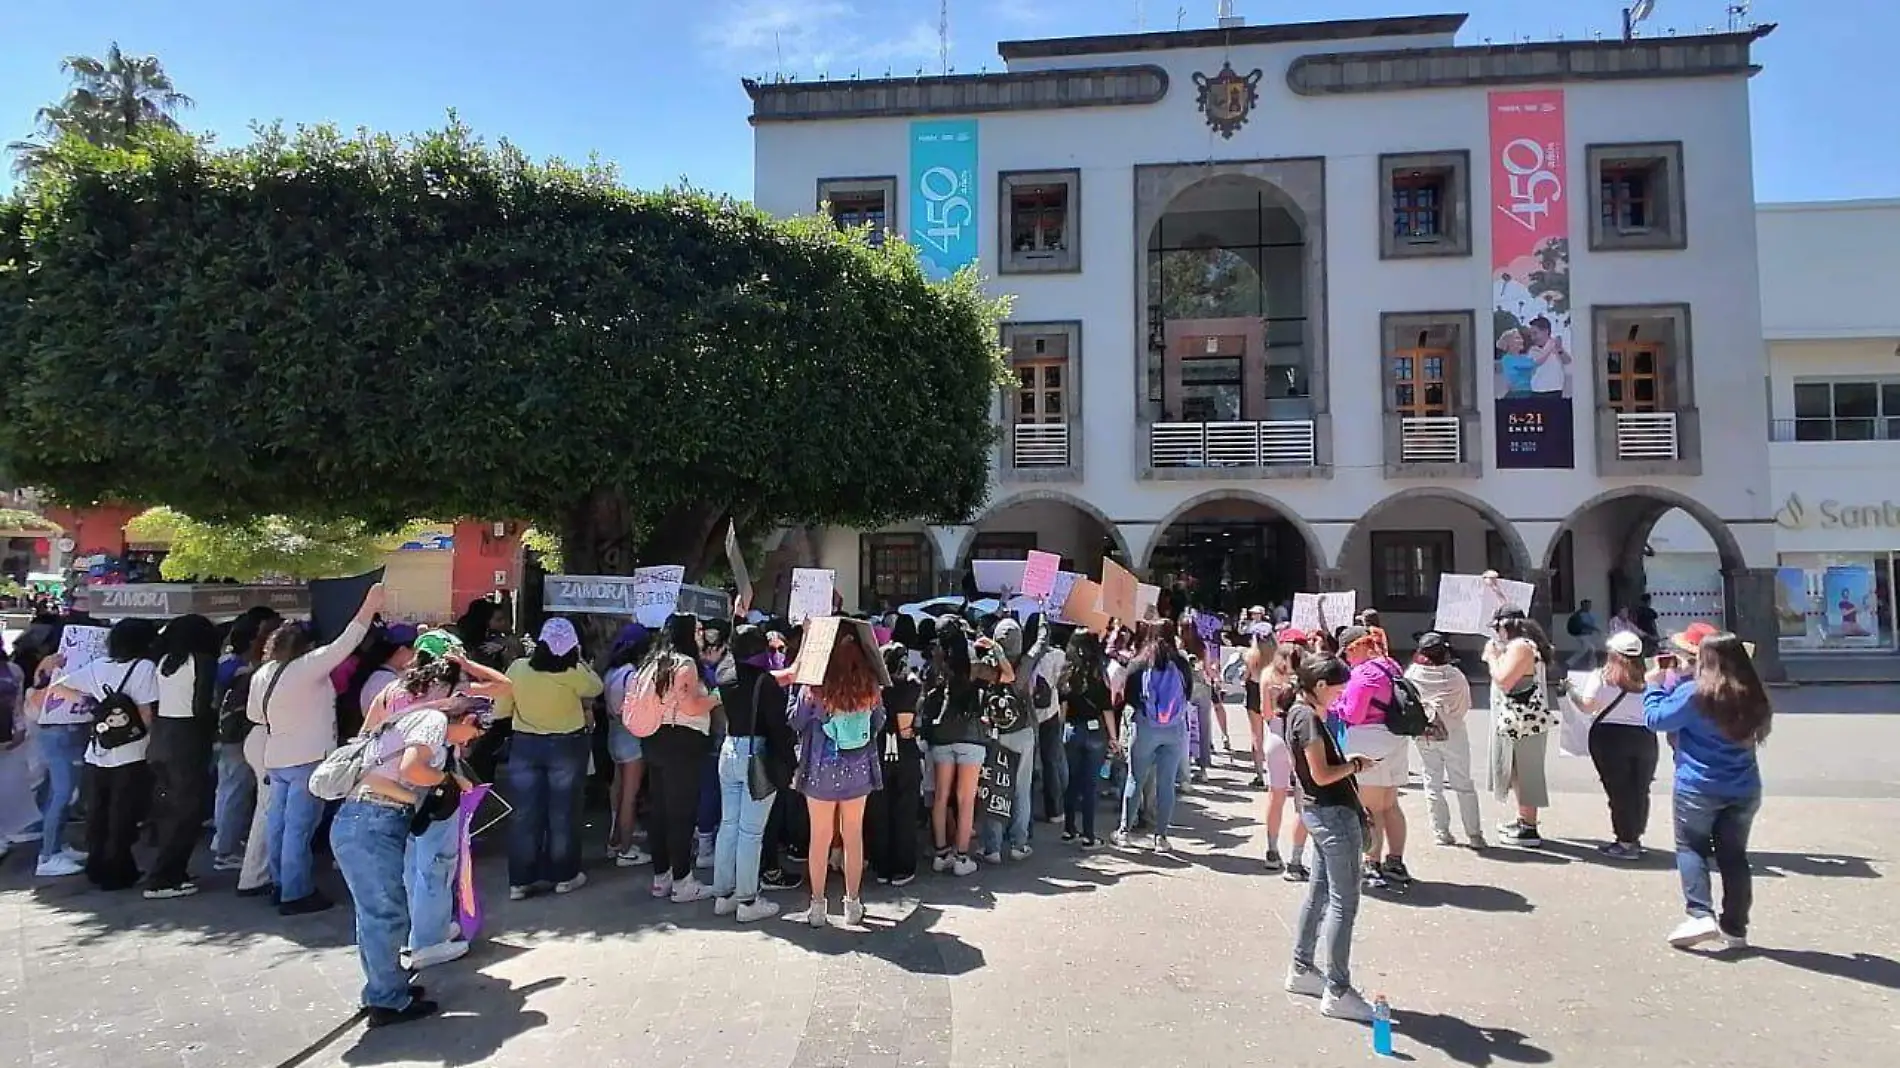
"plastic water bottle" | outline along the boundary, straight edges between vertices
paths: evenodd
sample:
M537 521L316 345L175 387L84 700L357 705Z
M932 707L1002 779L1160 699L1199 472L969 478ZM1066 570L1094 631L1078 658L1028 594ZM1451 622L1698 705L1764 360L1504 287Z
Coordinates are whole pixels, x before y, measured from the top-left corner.
M1372 1030L1374 1053L1380 1056L1392 1056L1394 1052L1392 1030L1392 1013L1387 997L1381 993L1374 996L1373 1007Z

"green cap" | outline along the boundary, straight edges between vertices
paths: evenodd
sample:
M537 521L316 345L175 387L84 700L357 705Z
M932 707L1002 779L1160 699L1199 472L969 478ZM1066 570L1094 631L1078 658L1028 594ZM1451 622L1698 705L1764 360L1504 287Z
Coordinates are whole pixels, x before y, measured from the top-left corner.
M453 633L447 630L436 629L424 633L415 639L413 648L417 656L437 660L445 659L450 653L461 653L464 648L462 641Z

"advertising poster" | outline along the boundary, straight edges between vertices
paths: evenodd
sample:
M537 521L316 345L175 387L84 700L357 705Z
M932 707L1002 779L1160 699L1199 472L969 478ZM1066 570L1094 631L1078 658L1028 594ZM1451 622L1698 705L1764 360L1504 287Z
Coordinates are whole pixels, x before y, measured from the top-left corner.
M908 241L919 249L922 267L929 280L940 281L978 260L979 213L978 152L978 122L973 119L914 121L910 128L910 168L907 203Z
M1778 636L1784 638L1805 638L1808 633L1808 619L1809 601L1805 570L1801 568L1785 567L1777 569L1775 592L1775 608L1778 625Z
M1500 469L1567 469L1575 467L1574 360L1572 352L1570 251L1564 97L1562 89L1489 93L1491 224L1496 465Z
M1826 569L1822 583L1823 628L1828 639L1869 639L1877 637L1878 629L1874 574L1870 569L1858 566L1834 566Z

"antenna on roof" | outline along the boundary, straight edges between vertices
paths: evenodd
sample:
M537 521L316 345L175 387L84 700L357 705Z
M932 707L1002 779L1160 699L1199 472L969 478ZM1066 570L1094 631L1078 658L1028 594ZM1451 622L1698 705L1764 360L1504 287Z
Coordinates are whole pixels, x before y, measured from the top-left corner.
M1176 32L1183 30L1187 10L1185 6L1182 6L1177 9L1177 21Z
M940 70L942 74L946 75L950 74L949 59L949 0L940 0L940 10L938 27Z
M1753 24L1750 0L1738 0L1727 7L1728 31L1735 32L1750 28Z

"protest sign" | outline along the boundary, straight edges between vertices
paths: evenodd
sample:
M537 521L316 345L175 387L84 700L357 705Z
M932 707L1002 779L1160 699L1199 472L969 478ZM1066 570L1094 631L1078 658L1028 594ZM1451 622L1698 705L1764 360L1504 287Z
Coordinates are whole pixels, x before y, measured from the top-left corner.
M977 810L1005 824L1010 820L1014 810L1015 784L1019 769L1020 756L998 744L990 748L980 773Z
M649 628L663 626L667 617L675 611L685 571L682 565L663 565L635 569L630 592L630 612L639 623Z
M1018 592L1030 597L1041 598L1051 593L1057 575L1060 569L1061 557L1055 554L1032 550L1028 554Z
M1159 586L1146 584L1137 584L1137 593L1135 607L1135 618L1143 620L1152 620L1158 618L1158 601L1160 590Z
M472 853L472 839L475 832L474 823L477 811L492 787L486 784L478 784L461 793L456 814L458 850L454 884L455 911L462 939L472 941L478 936L482 923L483 914L475 886Z
M63 658L61 673L69 673L105 656L108 628L68 624L62 630L58 651Z
M1102 566L1101 593L1101 612L1123 624L1132 624L1137 618L1138 582L1133 574L1112 560L1104 559Z
M1027 560L973 560L972 567L978 592L997 594L1021 592Z
M1334 629L1351 623L1357 611L1356 590L1318 594L1295 593L1290 620L1292 626L1308 633L1317 632L1331 633Z
M835 582L835 574L831 569L808 568L794 568L792 578L792 584L788 607L788 616L794 624L807 620L831 615L833 610L833 593Z
M1041 598L1042 610L1054 621L1064 623L1076 622L1066 616L1065 609L1068 598L1076 582L1083 577L1075 572L1058 571L1054 577L1051 589L1047 595Z
M753 597L752 583L749 574L737 536L736 521L729 524L724 547L729 567L732 572L736 589L741 602L750 608Z
M822 685L835 647L841 636L848 633L855 636L857 645L881 687L890 687L892 683L882 657L873 628L869 621L829 615L812 619L806 627L795 669L794 681L800 685Z
M1529 613L1534 590L1531 584L1498 578L1494 576L1445 574L1441 576L1434 629L1447 634L1490 635L1493 630L1491 623L1495 612L1508 605Z

